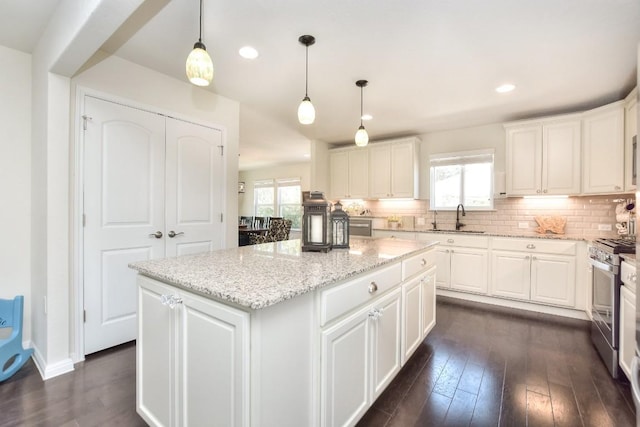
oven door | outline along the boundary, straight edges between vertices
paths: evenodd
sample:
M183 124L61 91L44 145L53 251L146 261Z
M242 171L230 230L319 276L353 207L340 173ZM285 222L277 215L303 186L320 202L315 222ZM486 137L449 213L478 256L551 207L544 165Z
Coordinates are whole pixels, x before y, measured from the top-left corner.
M590 258L590 262L593 267L592 288L592 316L594 321L612 348L618 348L618 337L617 324L615 317L619 308L619 294L616 295L618 286L616 286L618 267L603 263L597 260Z

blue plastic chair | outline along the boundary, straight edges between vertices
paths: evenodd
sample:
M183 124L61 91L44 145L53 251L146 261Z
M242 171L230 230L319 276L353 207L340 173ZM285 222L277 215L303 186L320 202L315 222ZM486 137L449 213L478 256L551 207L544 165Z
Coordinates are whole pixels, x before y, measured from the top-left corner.
M33 352L33 349L23 349L22 344L23 308L24 300L24 296L17 296L12 300L8 300L0 299L0 329L7 328L13 328L8 338L0 338L0 382L5 381L17 372L29 359Z

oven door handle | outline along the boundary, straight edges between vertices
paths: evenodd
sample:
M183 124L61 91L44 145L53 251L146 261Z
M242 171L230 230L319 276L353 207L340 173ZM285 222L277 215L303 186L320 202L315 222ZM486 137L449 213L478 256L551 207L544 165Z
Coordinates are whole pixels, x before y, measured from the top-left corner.
M603 270L611 273L616 274L616 270L615 266L610 265L599 261L589 257L589 261L591 265L601 270Z

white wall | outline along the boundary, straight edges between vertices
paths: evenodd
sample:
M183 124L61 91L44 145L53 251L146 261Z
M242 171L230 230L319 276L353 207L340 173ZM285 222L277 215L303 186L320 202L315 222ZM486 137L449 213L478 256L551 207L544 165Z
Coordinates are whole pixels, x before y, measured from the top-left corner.
M258 180L268 179L289 178L301 178L301 191L310 191L311 179L311 165L310 162L296 163L239 172L239 181L245 181L245 193L240 193L238 200L238 215L253 216L253 200L254 182Z
M0 298L10 299L17 295L25 295L24 312L23 340L31 340L31 293L30 254L31 178L31 55L0 46L0 131L0 222L3 226L3 239L6 244L0 245Z
M429 199L429 155L437 153L447 153L451 152L495 148L494 169L496 173L505 172L505 132L502 123L488 125L422 134L418 137L421 139L420 154L420 199Z

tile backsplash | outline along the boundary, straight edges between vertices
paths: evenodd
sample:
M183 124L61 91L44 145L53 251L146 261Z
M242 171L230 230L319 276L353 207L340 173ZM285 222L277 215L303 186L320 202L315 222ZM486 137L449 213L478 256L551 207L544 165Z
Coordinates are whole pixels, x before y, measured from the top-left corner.
M633 199L633 193L623 195L586 196L563 198L503 198L494 200L494 211L467 211L460 221L465 224L464 230L480 230L488 232L523 235L536 233L537 224L534 216L561 216L567 218L564 234L579 237L617 237L616 218L616 207L622 199ZM429 200L385 200L383 201L363 201L364 208L369 210L372 216L379 217L400 216L408 223L410 218L413 218L415 228L431 228L435 213L429 210ZM436 218L438 229L455 229L456 211L438 211ZM601 229L610 227L610 231ZM406 228L413 224L405 224Z

